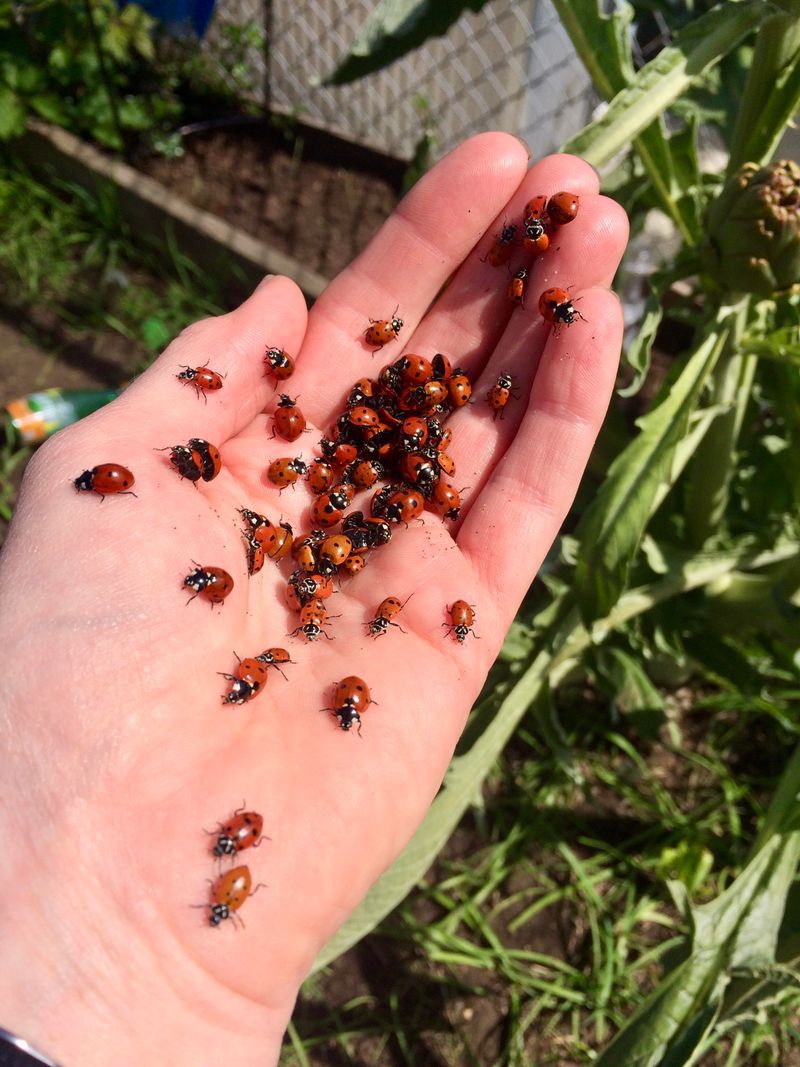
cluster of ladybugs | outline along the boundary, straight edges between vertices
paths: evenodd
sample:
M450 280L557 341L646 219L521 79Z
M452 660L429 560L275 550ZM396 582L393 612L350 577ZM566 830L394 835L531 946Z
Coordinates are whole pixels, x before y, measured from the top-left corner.
M249 576L257 574L268 558L277 562L291 554L296 565L286 585L287 604L300 615L292 634L313 642L324 635L332 618L325 604L334 592L333 579L360 574L372 553L389 543L397 526L419 518L426 506L450 522L459 518L461 493L452 483L456 465L447 451L453 433L443 422L451 412L470 403L473 387L467 375L440 352L429 359L411 353L385 365L376 378L363 377L354 384L328 436L320 440L320 456L307 463L300 457L282 457L268 464L266 478L281 491L303 478L314 495L311 531L296 537L288 522L274 522L247 507L240 508ZM522 240L517 240L517 224L505 225L485 258L494 266L506 265L520 243L529 252L540 254L550 246L554 234L578 215L578 197L564 191L551 197L536 196L525 206ZM270 671L294 662L285 648L272 647L255 656L238 660L234 673L219 672L230 684L222 703L242 706L264 690ZM218 448L201 438L162 449L179 475L193 482L214 480L223 466ZM214 883L209 904L212 927L231 917L254 891L249 868L237 865ZM218 828L214 854L221 860L262 842L263 817L242 808ZM342 730L361 729L361 715L374 702L364 679L348 675L333 686L333 708L328 708ZM104 463L83 472L73 481L76 489L100 494L133 494L134 474L120 464ZM214 606L223 602L235 585L227 570L194 562L182 585ZM295 399L281 393L273 416L272 435L293 443L306 431L306 420ZM537 306L547 322L569 326L579 316L566 290L552 288L542 293ZM383 598L366 627L369 636L383 636L393 627L405 632L396 620L406 602L393 595ZM473 632L474 607L460 598L447 607L446 631L460 644ZM223 377L208 367L183 367L176 377L204 397L223 387ZM404 325L396 311L389 320L371 320L363 340L377 351L396 338ZM502 417L509 399L515 396L511 375L501 374L485 396L495 418ZM291 377L295 360L280 348L268 347L264 359L266 373L281 382ZM527 269L521 268L513 277L508 296L514 304L523 305ZM358 491L374 490L367 509L347 512Z
M576 218L579 208L579 196L562 190L550 197L539 195L532 198L525 206L521 225L522 237L517 236L520 224L505 224L485 258L494 266L507 265L515 251L521 246L529 253L538 256L548 250L559 228L571 222ZM571 325L577 317L582 317L572 303L568 291L562 288L550 288L541 294L538 304L539 313L548 321L556 325ZM512 303L524 306L528 269L524 266L514 273L508 288L508 296Z

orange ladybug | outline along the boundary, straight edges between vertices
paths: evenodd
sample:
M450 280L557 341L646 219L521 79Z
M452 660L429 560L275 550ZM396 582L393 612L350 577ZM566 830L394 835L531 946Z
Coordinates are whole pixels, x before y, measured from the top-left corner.
M279 404L274 414L273 437L277 435L289 442L297 440L306 428L306 419L296 404L296 400L285 394L280 394Z
M458 643L463 643L470 632L477 639L472 627L475 617L473 607L463 600L456 600L447 610L451 622L441 624L448 629L448 635L452 634Z
M104 463L83 472L73 480L75 489L81 491L92 491L100 495L102 503L106 495L137 495L129 490L136 480L130 470L116 463Z
M514 224L504 226L500 233L496 234L494 243L488 251L482 262L488 261L491 265L496 267L507 263L514 251L517 226Z
M540 313L546 321L556 326L573 324L576 317L583 319L583 317L573 304L568 291L562 288L555 287L546 290L541 294L538 304Z
M513 384L512 377L507 374L501 374L494 385L487 394L487 400L493 412L493 418L496 420L499 414L502 420L506 404L513 394Z
M264 358L265 367L267 373L272 373L276 379L280 381L288 379L294 372L295 366L294 360L282 348L267 347L266 354Z
M559 226L563 226L574 220L579 210L579 196L563 191L553 195L547 202L547 213L552 221Z
M508 297L511 302L520 306L524 307L525 284L528 276L528 272L526 268L521 268L514 276L511 281L508 288Z
M402 632L407 633L400 625L392 620L402 609L407 601L401 602L399 598L391 596L384 599L378 607L374 618L366 624L370 635L377 637L388 632L388 626L394 626Z
M403 320L397 317L396 308L390 320L376 320L370 319L370 324L364 335L366 343L374 347L379 351L388 343L396 338L404 324Z
M345 731L349 731L353 725L357 725L359 734L361 733L361 720L360 715L373 703L368 686L359 676L347 676L334 685L334 706L332 713L338 721L339 727Z
M268 480L282 490L288 486L294 484L300 476L305 476L308 470L307 466L301 458L286 457L277 459L270 463L266 472Z
M223 385L223 377L218 373L205 366L194 368L187 365L181 365L183 370L175 376L180 380L192 384L198 396L202 394L205 402L207 403L207 392L219 390Z

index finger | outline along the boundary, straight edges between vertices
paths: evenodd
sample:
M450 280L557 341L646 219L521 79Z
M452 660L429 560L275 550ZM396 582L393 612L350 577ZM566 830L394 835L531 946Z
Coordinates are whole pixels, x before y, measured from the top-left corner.
M405 332L410 336L446 281L453 274L515 192L526 173L529 156L518 138L501 132L476 135L451 152L414 186L363 252L326 289L312 309L295 380L297 387L310 398L306 405L315 421L325 420L340 402L343 392L361 375L375 376L392 351L391 342L382 360L363 340L370 319L390 319L396 308Z

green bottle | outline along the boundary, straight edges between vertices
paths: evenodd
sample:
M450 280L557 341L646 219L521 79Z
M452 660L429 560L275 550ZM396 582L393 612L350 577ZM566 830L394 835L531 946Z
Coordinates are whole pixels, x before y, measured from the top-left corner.
M62 428L75 422L115 399L120 393L120 389L90 390L63 390L54 388L31 394L11 401L3 407L6 424L10 426L13 438L20 444L37 445Z

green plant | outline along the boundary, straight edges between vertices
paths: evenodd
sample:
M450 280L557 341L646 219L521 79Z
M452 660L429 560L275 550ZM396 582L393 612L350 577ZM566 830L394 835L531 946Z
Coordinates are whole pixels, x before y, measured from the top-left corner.
M800 340L797 190L792 165L762 171L800 100L800 4L742 0L710 8L677 28L667 46L637 72L630 54L628 4L602 16L595 0L555 1L562 19L608 108L603 115L564 146L602 168L623 155L609 181L642 207L656 206L669 218L684 242L679 256L651 278L651 299L640 334L627 353L633 396L645 380L669 292L672 314L690 328L691 342L673 361L665 382L636 425L601 440L605 469L548 572L524 606L434 805L415 838L316 962L321 968L386 916L432 864L519 725L527 718L570 776L581 777L557 703L558 691L576 677L588 677L613 700L609 712L638 736L653 736L668 725L658 681L677 678L716 688L742 730L769 718L790 753L749 858L741 852L724 880L709 865L708 844L688 835L665 847L654 869L677 880L669 883L685 931L682 962L672 965L633 1018L623 1023L611 1046L592 1062L657 1067L694 1064L737 1026L790 997L798 949L784 920L800 853L799 661L796 652L800 605L800 489L795 462L800 432ZM333 82L350 80L405 49L412 29L415 44L425 37L427 3L378 4ZM723 62L728 79L738 71L736 124L724 131L730 160L726 176L702 172L696 139ZM713 265L732 240L753 264L753 283ZM732 220L727 205L749 199L758 204ZM690 904L689 891L703 895L704 904ZM588 886L591 881L576 865L575 878ZM738 62L752 48L752 65ZM677 819L666 807L664 823Z

